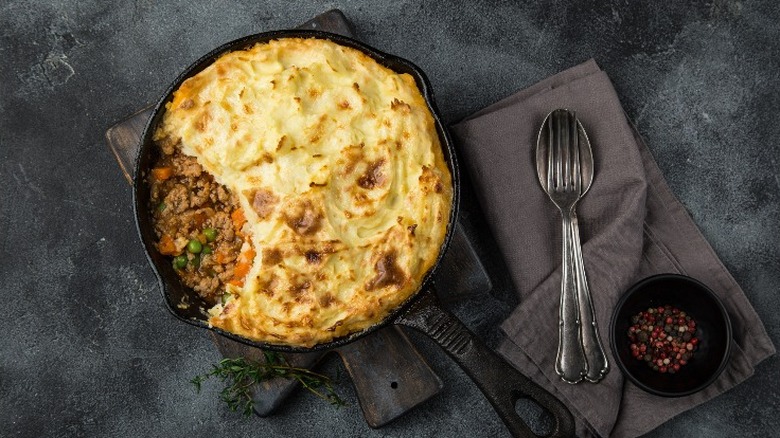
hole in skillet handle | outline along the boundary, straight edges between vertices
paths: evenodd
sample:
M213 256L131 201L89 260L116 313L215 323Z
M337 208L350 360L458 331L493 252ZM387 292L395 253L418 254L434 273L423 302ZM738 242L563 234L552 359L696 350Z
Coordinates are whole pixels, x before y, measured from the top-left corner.
M513 436L518 437L574 437L574 420L572 415L562 402L514 368L496 353L487 347L456 318L449 312L440 307L433 288L429 286L422 290L408 309L395 319L394 323L414 328L433 339L467 374L477 385L494 408ZM538 435L518 414L515 403L521 399L527 399L547 411L552 419L552 424L548 435Z

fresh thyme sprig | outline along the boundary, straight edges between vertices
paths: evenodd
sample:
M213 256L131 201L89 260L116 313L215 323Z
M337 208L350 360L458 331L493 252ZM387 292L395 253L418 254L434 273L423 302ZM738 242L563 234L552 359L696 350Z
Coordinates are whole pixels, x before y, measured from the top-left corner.
M281 354L273 352L264 351L265 363L244 358L225 358L215 365L209 373L194 377L191 381L199 394L202 382L212 377L219 378L225 385L220 394L220 399L224 401L232 411L242 410L244 415L248 416L252 413L254 402L252 395L252 389L254 385L277 377L296 380L306 389L320 398L336 406L342 406L346 404L334 390L332 378L306 369L291 366Z

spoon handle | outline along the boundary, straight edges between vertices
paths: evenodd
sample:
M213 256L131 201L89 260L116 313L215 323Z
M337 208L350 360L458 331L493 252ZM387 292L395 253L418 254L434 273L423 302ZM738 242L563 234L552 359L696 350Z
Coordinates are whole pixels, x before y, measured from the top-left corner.
M556 373L567 383L579 383L587 372L587 365L581 340L580 320L577 287L577 281L574 264L573 236L571 232L572 224L572 209L561 209L563 226L562 238L563 242L562 256L563 254L559 323L559 339L555 367Z
M607 358L599 336L598 328L595 317L595 310L589 290L583 261L576 210L572 209L570 228L572 254L581 325L582 345L587 364L587 373L584 379L594 383L598 382L607 374L609 367Z

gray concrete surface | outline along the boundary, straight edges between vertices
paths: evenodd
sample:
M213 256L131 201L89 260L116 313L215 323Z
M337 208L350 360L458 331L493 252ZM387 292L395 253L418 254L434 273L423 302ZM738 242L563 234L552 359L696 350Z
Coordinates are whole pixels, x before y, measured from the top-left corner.
M364 423L351 386L344 380L338 388L351 405L338 410L300 393L274 417L246 419L228 411L217 399L218 385L207 384L198 396L187 381L220 358L205 332L177 322L164 308L153 275L146 262L133 225L129 190L102 138L107 127L155 99L180 70L212 47L249 33L292 26L336 6L352 20L358 36L372 45L415 61L430 76L444 120L449 124L525 86L592 57L609 73L631 118L635 119L670 184L757 309L776 345L780 345L780 123L776 120L780 107L780 4L775 1L642 2L585 0L524 2L474 1L435 2L333 1L202 1L4 1L0 5L0 299L5 307L0 323L0 436L158 436L163 437L272 436L316 437L339 436L505 436L506 430L472 383L427 340L413 337L447 385L441 394L382 430L372 430ZM780 358L774 357L759 365L753 378L737 388L670 421L647 436L776 437L780 426ZM498 339L497 326L514 304L512 291L470 191L466 189L463 214L495 283L494 292L458 303L453 310L490 343ZM323 371L337 373L341 365L331 359Z

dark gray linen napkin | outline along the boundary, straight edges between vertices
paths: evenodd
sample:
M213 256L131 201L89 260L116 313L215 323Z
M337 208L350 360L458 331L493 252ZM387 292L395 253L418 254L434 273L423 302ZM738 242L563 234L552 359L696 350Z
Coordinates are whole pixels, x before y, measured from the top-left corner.
M681 203L673 196L651 154L626 117L608 76L591 60L545 80L476 113L453 127L464 167L468 170L483 209L520 297L520 304L501 327L506 336L498 350L524 373L564 401L576 417L578 436L632 437L646 433L676 415L726 391L752 375L754 365L776 352L761 322L743 292L696 227ZM717 381L703 391L683 398L667 399L647 394L623 378L609 349L608 327L615 302L629 286L640 279L658 273L678 273L695 277L712 288L725 304L732 319L735 344L729 364ZM534 159L537 130L546 114L557 107L576 110L594 148L595 176L591 189L578 205L584 262L600 328L600 334L610 361L610 372L601 383L572 385L562 382L555 373L561 254L560 218L558 212L538 183Z

